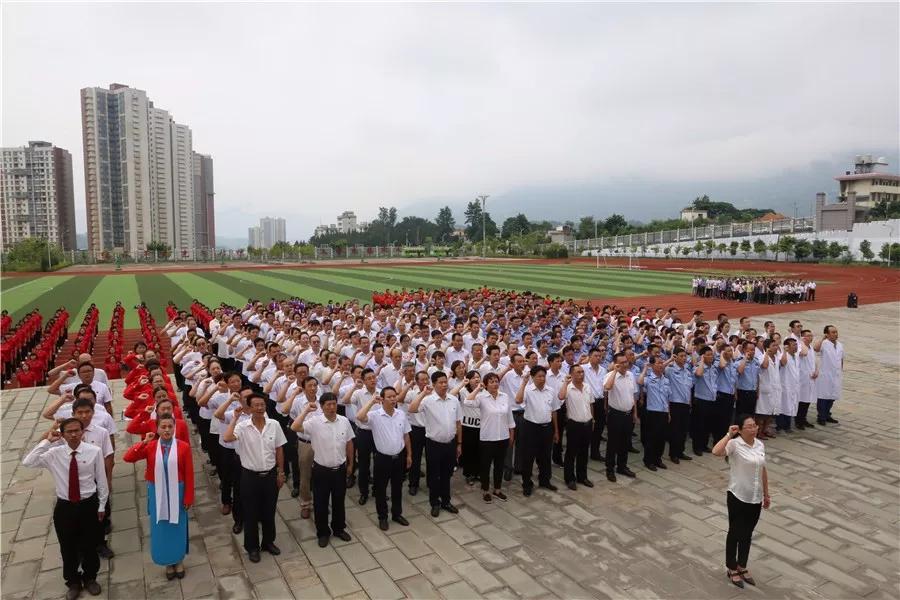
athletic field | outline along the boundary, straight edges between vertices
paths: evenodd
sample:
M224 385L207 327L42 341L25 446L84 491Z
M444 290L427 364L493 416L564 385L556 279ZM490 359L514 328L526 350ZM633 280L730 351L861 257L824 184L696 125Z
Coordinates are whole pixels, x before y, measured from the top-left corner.
M668 295L690 292L690 276L682 273L596 269L589 265L563 264L534 263L470 264L381 265L360 267L300 268L107 274L75 274L4 276L2 280L2 307L16 319L36 306L47 316L63 304L74 314L69 323L80 323L87 308L94 302L100 310L102 329L106 329L116 300L121 300L126 309L125 328L139 327L134 306L144 300L160 323L165 319L164 307L169 300L186 309L194 297L212 307L222 302L242 307L249 298L264 300L298 297L314 302L341 301L353 298L370 303L372 292L404 288L473 288L483 286L579 299Z

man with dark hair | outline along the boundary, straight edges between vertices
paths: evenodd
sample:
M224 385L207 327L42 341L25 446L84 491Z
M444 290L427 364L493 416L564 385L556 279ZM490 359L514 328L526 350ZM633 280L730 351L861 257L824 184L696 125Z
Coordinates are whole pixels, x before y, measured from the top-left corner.
M523 494L529 497L533 492L532 469L536 459L538 466L538 483L541 488L556 491L557 487L550 482L552 473L551 458L553 443L558 439L557 420L556 412L560 406L558 391L546 384L547 369L539 365L532 367L528 376L524 377L515 397L515 403L524 406L524 423L522 432L523 454L522 478Z
M370 492L371 459L374 445L371 429L367 423L356 421L356 448L358 464L358 475L357 479L360 496L358 504L363 505L367 502ZM373 397L378 396L376 387L377 377L373 369L366 368L362 371L360 380L352 387L348 388L343 398L343 404L348 405L347 410L355 416Z
M102 531L101 525L108 493L106 470L101 448L88 443L83 443L83 424L78 418L67 418L61 422L58 430L55 423L35 448L23 459L22 464L27 467L48 469L54 478L57 500L53 515L54 525L59 542L63 565L63 575L68 587L66 600L75 600L80 594L82 587L95 596L101 594L101 587L96 579L100 564L97 552L97 543Z
M637 386L633 373L629 369L628 363L624 352L619 352L614 355L614 370L608 373L604 381L604 389L607 395L606 401L608 441L606 459L607 480L616 482L616 473L634 478L635 474L627 466L629 439L633 426L637 420L636 405L634 400Z
M238 419L245 408L239 405L232 410L234 414L227 429L222 435L224 442L236 442L236 449L241 461L241 490L244 521L244 547L251 562L260 562L260 549L279 556L280 550L275 544L275 516L278 493L285 481L283 454L282 446L287 442L279 423L266 415L267 399L263 394L252 392L246 396L246 407L252 415L248 421ZM259 528L262 524L262 541L259 540Z
M456 461L461 456L462 442L461 409L459 400L448 393L448 382L446 374L442 371L436 371L431 376L432 385L423 389L409 407L408 413L422 412L424 418L426 433L426 447L427 475L432 516L438 518L441 508L453 514L460 512L451 502L450 480Z

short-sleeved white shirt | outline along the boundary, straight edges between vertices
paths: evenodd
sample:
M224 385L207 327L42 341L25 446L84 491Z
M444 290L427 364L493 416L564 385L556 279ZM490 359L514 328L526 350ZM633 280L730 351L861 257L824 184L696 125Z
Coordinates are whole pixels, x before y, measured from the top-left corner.
M405 446L404 436L412 430L405 412L396 407L390 416L382 407L378 406L371 409L367 416L370 427L372 431L375 448L379 453L394 456L401 452Z
M509 439L509 429L515 428L515 423L512 413L513 400L503 392L499 391L496 398L490 395L489 391L481 390L472 401L464 400L465 405L476 407L480 410L481 419L479 439L483 441L497 441Z
M461 421L461 410L458 398L448 393L445 399L440 398L435 392L423 399L419 405L419 412L423 413L426 432L426 437L440 443L446 443L452 441L456 435L456 424Z
M524 416L525 420L538 424L547 424L551 422L552 418L552 412L560 408L560 403L556 390L549 385L544 384L543 388L539 389L532 383L526 385L523 396L524 412Z
M286 443L286 439L279 423L267 417L261 432L253 425L252 418L237 424L233 433L237 438L237 445L236 450L240 454L242 467L253 471L262 472L272 470L276 465L276 449Z
M752 504L760 504L763 500L762 471L765 466L765 449L762 441L755 439L752 448L739 436L728 441L726 445L726 454L729 458L730 476L728 490L740 501Z
M324 467L334 468L346 463L346 443L355 437L348 418L336 414L335 421L329 421L325 416L321 415L304 423L304 430L310 436L312 448L314 453L314 462Z

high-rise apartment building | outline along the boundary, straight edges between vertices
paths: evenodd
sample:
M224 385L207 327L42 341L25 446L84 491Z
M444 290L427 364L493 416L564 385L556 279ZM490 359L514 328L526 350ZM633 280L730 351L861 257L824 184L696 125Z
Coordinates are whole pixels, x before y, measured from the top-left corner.
M48 239L66 250L75 249L75 226L72 160L69 152L44 141L29 141L28 146L0 148L0 245L5 246L30 237Z
M151 241L168 244L177 253L192 250L197 247L195 218L196 214L194 184L195 180L194 155L190 128L174 121L169 112L155 106L144 91L113 83L109 89L95 87L81 89L88 237L88 248L94 252L113 249L142 252Z
M263 242L262 231L261 227L257 226L252 226L248 228L248 246L259 249L263 248Z
M276 242L286 242L286 221L282 218L277 218L265 217L260 219L260 224L259 226L262 231L262 243L264 248L271 248Z
M197 248L215 248L214 190L213 162L210 156L194 152L193 157L194 179L193 187L194 193L194 229L195 241Z

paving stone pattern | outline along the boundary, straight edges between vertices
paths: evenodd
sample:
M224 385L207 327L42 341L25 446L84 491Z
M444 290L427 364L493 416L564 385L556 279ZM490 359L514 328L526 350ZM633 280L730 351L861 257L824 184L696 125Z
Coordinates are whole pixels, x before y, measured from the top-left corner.
M760 587L741 591L726 581L724 565L726 463L709 455L653 473L643 468L638 454L630 457L638 479L607 483L600 463L590 464L595 489L562 489L560 469L553 467L561 493L539 490L527 500L515 480L508 488L509 502L482 503L479 491L455 476L452 489L461 514L430 518L426 493L403 498L410 528L393 525L386 534L378 529L373 501L360 508L355 490L347 494L347 513L352 542L317 548L312 521L300 519L299 503L283 490L278 504L277 541L284 554L275 558L263 552L260 564L248 562L239 537L231 534L231 518L219 515L215 482L204 471L199 450L195 451L197 476L196 504L191 512L191 546L185 579L169 582L149 557L144 465L130 466L119 459L133 436L119 435L113 486L113 531L110 544L118 556L102 565L103 598L376 598L742 598L900 598L898 507L900 396L898 392L898 303L772 315L782 331L794 316L818 334L825 324L837 324L847 353L844 397L834 411L841 424L782 436L767 443L773 507L762 514L749 562ZM48 472L25 468L19 462L50 425L38 416L50 399L44 388L3 392L0 485L2 492L2 598L62 598L64 591L58 547L51 520L55 492ZM118 411L125 405L120 395L115 402ZM122 390L121 382L114 383L114 396Z

